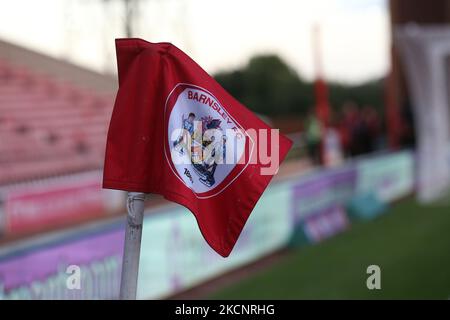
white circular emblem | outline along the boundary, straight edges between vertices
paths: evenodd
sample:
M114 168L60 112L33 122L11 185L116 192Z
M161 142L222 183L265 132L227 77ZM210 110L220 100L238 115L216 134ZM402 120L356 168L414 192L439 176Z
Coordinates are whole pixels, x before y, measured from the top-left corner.
M186 84L178 84L168 96L165 108L165 121L167 121L167 139L165 147L166 157L171 168L178 178L200 198L211 197L221 192L230 185L245 168L245 151L246 141L252 141L242 128L211 93L204 89L197 86Z

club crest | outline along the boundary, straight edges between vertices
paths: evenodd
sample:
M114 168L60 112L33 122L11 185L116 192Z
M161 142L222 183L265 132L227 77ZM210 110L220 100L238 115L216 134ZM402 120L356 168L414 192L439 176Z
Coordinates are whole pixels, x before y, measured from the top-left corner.
M172 170L180 180L200 198L213 196L219 193L231 184L236 177L245 169L244 155L247 141L252 142L250 138L213 95L204 89L193 85L179 84L172 91L167 99L165 113L165 121L167 121L167 132L165 149L166 157Z

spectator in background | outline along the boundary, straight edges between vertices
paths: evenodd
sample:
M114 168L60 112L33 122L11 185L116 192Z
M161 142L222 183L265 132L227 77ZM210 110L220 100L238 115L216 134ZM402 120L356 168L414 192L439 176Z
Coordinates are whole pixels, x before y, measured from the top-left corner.
M371 106L365 106L360 110L355 102L346 102L342 108L342 117L339 126L340 135L345 154L348 156L357 156L363 154L372 152L378 149L381 144L381 120L376 110Z
M352 156L356 151L355 143L356 137L355 138L358 115L358 109L356 104L352 101L348 101L343 104L342 109L342 114L338 125L341 142L344 152L345 156Z
M322 131L321 124L318 118L314 114L314 113L310 111L305 124L306 141L308 152L310 158L314 164L320 164L320 153L321 143Z
M323 162L325 166L329 167L336 166L341 164L343 160L343 154L342 145L338 123L337 119L334 113L332 112L329 119L329 123L327 127L323 129L323 148L322 146L323 154Z
M371 106L365 106L360 110L355 102L347 102L343 105L342 112L343 112L339 127L340 136L344 151L347 156L356 156L372 152L378 149L381 144L381 120L376 110Z
M380 141L381 129L381 121L379 116L377 112L373 107L369 106L365 106L362 111L362 116L367 132L367 145L364 149L365 152L373 152L378 149L381 143Z

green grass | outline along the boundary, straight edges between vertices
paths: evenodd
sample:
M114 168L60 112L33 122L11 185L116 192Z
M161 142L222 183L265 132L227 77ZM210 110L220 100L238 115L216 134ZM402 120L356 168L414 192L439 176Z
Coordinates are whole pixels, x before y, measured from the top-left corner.
M413 200L406 200L393 206L388 213L370 222L353 224L350 230L323 243L294 250L270 267L212 294L209 298L216 299L450 299L450 207L447 201L433 205L421 206ZM381 267L381 290L368 290L366 286L367 267L373 263Z

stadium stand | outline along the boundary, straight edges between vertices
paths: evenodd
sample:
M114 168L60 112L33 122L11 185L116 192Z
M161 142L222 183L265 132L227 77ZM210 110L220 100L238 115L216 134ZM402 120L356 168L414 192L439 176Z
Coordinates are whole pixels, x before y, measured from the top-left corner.
M7 242L56 229L70 228L83 223L106 218L112 214L123 213L124 208L121 196L101 189L101 169L103 164L106 134L113 105L117 82L114 76L104 75L82 68L62 60L50 57L0 40L0 236L0 243Z
M116 83L113 77L101 75L60 60L54 59L8 43L0 41L0 138L0 185L100 168L103 162L105 139L109 118L111 114Z

